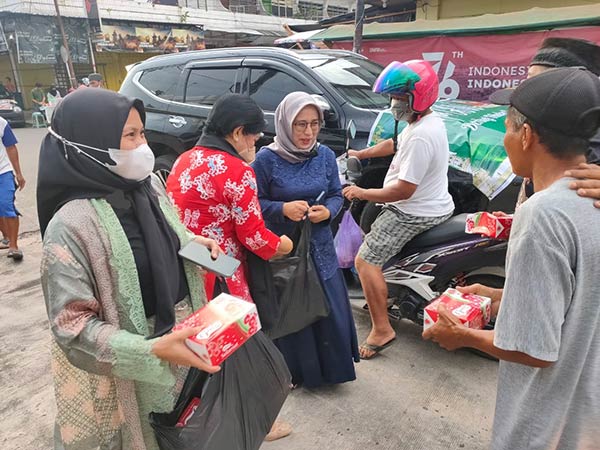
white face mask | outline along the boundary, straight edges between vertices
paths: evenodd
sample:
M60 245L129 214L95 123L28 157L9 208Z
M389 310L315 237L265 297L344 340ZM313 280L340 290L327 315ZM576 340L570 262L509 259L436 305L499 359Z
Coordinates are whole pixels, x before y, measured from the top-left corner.
M412 116L413 112L410 107L409 103L398 99L392 98L391 103L390 109L393 116L395 120L400 121L406 121Z
M141 181L148 177L152 172L155 164L155 157L147 143L142 144L138 147L132 150L110 149L106 150L82 144L69 141L59 135L52 129L48 128L49 132L55 137L61 141L65 147L65 156L68 160L68 155L66 151L66 146L68 145L76 149L78 153L82 154L121 177L133 181ZM92 149L103 153L107 153L115 165L104 163L80 148L81 147Z
M131 150L109 149L108 152L111 159L115 162L114 166L107 166L107 168L116 174L126 179L137 181L141 181L145 179L152 173L155 162L154 154L148 144L144 143L138 147Z

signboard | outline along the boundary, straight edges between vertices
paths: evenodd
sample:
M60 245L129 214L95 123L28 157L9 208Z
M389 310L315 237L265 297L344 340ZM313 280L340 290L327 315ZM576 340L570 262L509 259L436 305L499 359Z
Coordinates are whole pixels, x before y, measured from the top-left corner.
M0 54L7 53L8 51L8 46L5 35L4 30L2 26L2 24L0 21Z
M89 29L90 27L90 32L94 35L101 33L102 29L101 28L101 21L98 8L97 0L85 0L86 16L87 14Z
M191 50L201 50L205 48L203 28L197 27L188 29L180 28L173 28L167 25L147 25L143 26L103 24L102 29L102 39L95 43L98 51L108 50L112 51L135 52L174 53Z
M27 16L14 16L14 27L17 40L18 58L20 64L55 64L61 61L59 51L62 44L62 38L54 17L27 15ZM71 18L63 18L63 24L67 38L73 63L89 63L89 48L87 42L88 31L85 21Z
M516 87L526 77L529 63L544 39L548 37L570 37L586 39L600 44L600 27L581 27L548 31L507 34L494 34L474 36L435 36L407 39L364 40L362 54L370 59L385 65L394 60L403 61L414 59L424 59L430 61L437 73L440 80L440 97L444 98L486 101L491 93L499 89ZM352 49L352 43L348 41L334 42L334 48Z
M180 51L193 50L201 50L205 49L204 33L203 29L198 28L196 29L172 29L172 35L176 42L176 48L180 49Z
M503 145L503 141L505 130L504 121L506 114L506 107L482 103L453 100L440 100L431 108L442 117L446 127L450 149L450 165L459 170L473 175L473 184L485 195L491 199L501 192L504 188L514 177L510 163ZM389 110L385 110L379 114L372 127L369 139L368 146L372 146L381 141L392 137L394 130L394 120ZM398 133L407 126L407 122L399 122Z

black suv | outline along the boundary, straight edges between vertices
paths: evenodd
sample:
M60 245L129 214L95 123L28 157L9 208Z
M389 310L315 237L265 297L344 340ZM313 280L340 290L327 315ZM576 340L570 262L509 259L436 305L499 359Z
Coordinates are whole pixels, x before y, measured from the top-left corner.
M263 47L207 50L154 57L132 66L119 92L142 99L147 111L146 127L149 144L157 156L156 170L168 172L178 155L194 146L201 133L205 120L218 97L226 93L239 93L251 96L265 112L268 123L264 139L257 145L264 145L271 142L275 133L274 124L274 112L277 106L289 92L303 91L313 95L325 110L325 123L318 140L339 154L344 151L347 123L353 119L357 130L356 137L352 144L353 148L364 148L372 125L379 111L388 106L388 98L371 92L371 87L382 69L380 65L352 52L332 50L310 50L294 51L285 49Z

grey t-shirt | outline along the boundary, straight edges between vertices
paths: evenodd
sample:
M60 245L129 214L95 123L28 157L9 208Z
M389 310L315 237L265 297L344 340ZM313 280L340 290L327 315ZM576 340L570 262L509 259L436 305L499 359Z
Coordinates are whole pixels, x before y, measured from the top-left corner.
M569 179L561 179L547 189L536 194L521 206L515 215L508 247L505 288L495 330L495 346L505 350L523 352L535 358L554 362L550 367L542 369L504 361L500 362L497 399L492 441L492 450L591 450L600 448L600 210L593 207L591 200L582 198L568 188Z

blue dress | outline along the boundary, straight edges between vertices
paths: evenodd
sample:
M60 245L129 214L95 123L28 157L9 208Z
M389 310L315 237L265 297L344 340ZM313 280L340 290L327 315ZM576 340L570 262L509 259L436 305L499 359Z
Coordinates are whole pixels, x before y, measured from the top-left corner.
M311 253L331 309L330 315L298 332L275 340L276 345L284 356L292 375L293 383L311 387L346 382L356 379L354 363L360 361L355 327L343 274L338 265L331 228L328 220L312 225ZM253 165L256 175L260 204L267 227L279 235L292 233L296 224L283 216L282 209L283 203L298 200L305 200L311 205L323 190L327 193L321 203L329 209L332 218L338 214L343 202L335 155L327 146L319 145L316 156L302 163L289 163L265 146L260 150Z

